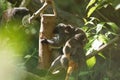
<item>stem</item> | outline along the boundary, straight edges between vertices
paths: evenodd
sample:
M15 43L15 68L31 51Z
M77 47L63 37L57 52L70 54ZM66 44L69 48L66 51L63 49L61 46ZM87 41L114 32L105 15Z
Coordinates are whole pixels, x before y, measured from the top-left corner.
M100 52L111 46L113 44L120 39L120 35L117 35L116 37L109 42L107 42L109 43L102 46L97 50L93 52L92 51L89 55L85 56L88 58L87 59L92 57L96 55Z
M37 50L35 49L29 58L28 57L24 63L24 65L27 64L28 61L33 57Z

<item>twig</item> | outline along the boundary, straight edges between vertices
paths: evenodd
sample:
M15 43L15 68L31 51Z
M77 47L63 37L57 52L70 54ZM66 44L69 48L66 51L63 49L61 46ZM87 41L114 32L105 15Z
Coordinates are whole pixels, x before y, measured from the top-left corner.
M107 42L109 43L102 46L97 50L93 52L92 52L88 55L86 57L87 59L92 57L96 55L100 52L111 46L113 44L120 39L120 35L117 35L116 37L109 42Z

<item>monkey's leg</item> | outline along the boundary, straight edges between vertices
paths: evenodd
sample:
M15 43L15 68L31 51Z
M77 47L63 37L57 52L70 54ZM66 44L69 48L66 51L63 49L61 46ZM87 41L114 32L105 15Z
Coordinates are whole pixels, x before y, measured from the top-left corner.
M61 55L57 57L52 63L49 69L49 71L53 72L55 70L60 67L61 67L61 63L60 60L62 55Z
M69 78L72 72L77 69L78 66L77 63L75 63L72 59L71 61L70 59L69 64L67 71L65 80L69 80Z

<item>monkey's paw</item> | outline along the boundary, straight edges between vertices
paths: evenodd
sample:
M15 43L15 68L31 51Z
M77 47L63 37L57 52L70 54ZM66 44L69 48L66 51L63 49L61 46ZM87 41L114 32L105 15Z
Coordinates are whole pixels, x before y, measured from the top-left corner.
M47 39L41 39L40 42L43 43L48 44L48 43Z

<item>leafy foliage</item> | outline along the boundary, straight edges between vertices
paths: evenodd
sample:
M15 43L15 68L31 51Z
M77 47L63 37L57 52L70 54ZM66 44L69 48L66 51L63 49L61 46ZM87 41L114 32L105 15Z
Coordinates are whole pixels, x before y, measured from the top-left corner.
M6 0L0 0L0 7L1 5L0 10L0 16L1 16L3 11L6 9L7 9L7 5Z
M64 70L59 73L54 75L50 74L46 74L49 72L45 70L39 70L37 69L38 63L38 45L39 23L37 22L33 22L33 24L27 24L23 21L25 25L21 25L21 21L14 20L2 26L0 26L0 63L1 72L0 73L0 80L28 80L43 80L47 79L52 80L64 80L65 74ZM88 37L89 41L89 42L85 47L86 56L97 50L101 47L101 46L106 45L117 35L119 35L119 24L120 23L115 20L119 20L119 7L120 1L118 0L68 0L56 0L56 6L61 9L71 14L76 17L76 16L81 19L82 17L84 20L84 26L80 26L86 33ZM100 52L96 55L91 58L86 60L86 62L87 66L81 66L81 71L79 74L81 80L119 80L120 73L119 68L119 56L118 52L120 51L119 46L120 48L119 42L115 42L117 43L113 43L112 47L110 47L104 51ZM2 15L3 11L7 9L7 1L5 0L0 0L0 17L2 17ZM111 12L115 13L107 16L106 17L104 10L106 10L107 5L108 6L111 5L110 9L108 13L113 13ZM99 13L100 10L103 10L103 13ZM8 78L5 76L9 76L9 74L12 74ZM74 80L72 76L71 75L71 80ZM114 16L116 15L117 17ZM112 16L112 21L111 19Z

